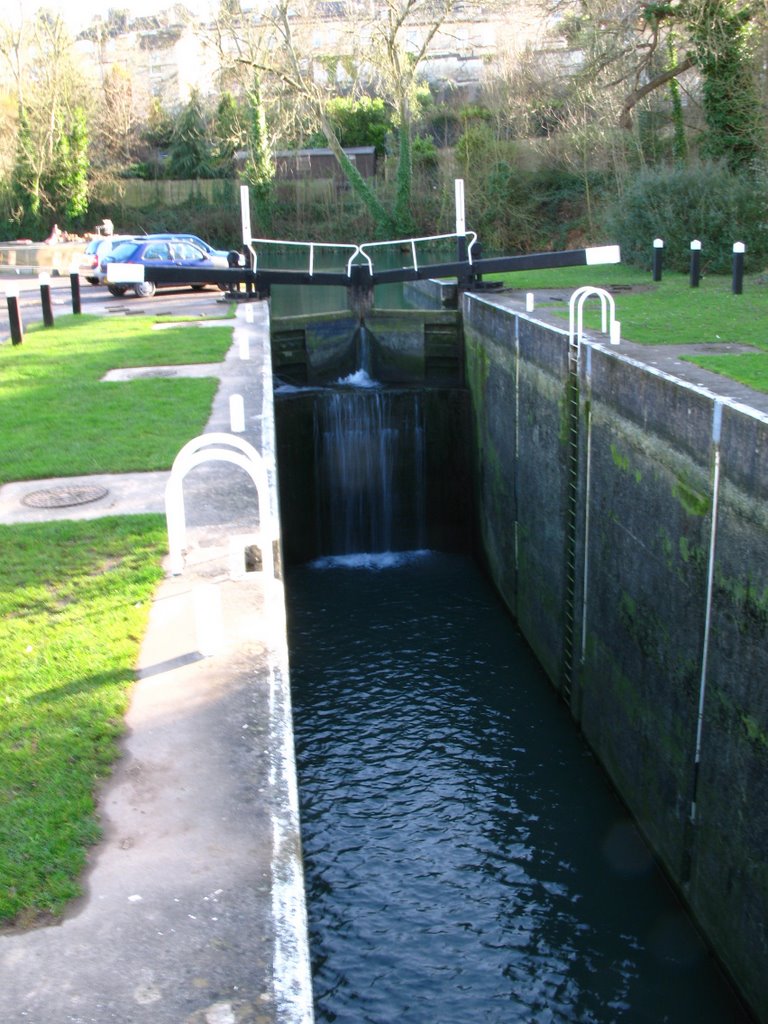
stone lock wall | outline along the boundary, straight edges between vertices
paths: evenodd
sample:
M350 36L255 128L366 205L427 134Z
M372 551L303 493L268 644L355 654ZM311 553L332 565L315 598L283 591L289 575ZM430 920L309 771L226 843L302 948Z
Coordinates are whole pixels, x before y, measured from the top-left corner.
M466 378L471 394L475 481L481 545L490 574L527 639L728 971L762 1020L768 1020L768 807L765 797L768 774L768 419L633 361L611 347L585 341L576 360L566 332L476 296L464 298Z

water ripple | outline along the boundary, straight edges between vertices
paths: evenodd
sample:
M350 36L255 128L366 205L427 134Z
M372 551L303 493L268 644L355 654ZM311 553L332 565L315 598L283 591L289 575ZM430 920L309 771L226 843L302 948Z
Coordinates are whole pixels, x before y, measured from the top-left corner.
M297 570L289 578L291 664L317 1019L341 1024L584 1024L737 1021L741 1019L634 828L518 635L474 567L463 559L422 554L416 559L392 560L391 567L350 571L349 565Z

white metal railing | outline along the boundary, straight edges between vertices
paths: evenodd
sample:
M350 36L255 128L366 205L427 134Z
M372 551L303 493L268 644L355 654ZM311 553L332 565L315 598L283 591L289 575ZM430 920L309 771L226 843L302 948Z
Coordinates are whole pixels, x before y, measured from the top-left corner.
M330 251L352 251L346 263L346 275L350 276L356 259L360 257L367 263L370 273L374 273L374 262L368 250L376 248L409 246L413 269L418 271L419 267L417 244L463 238L467 241L467 263L472 264L472 250L477 240L477 234L471 230L466 232L407 238L358 244L344 243L325 243L257 238L252 238L247 245L252 258L252 268L255 272L258 268L258 257L257 246L276 246L307 250L307 271L311 277L315 272L315 254L323 250Z
M598 297L601 303L601 325L602 333L610 335L610 344L619 344L620 338L620 322L616 320L615 311L615 302L612 295L604 289L591 286L582 286L574 291L569 301L569 345L578 350L583 339L583 309L585 301L591 297Z
M243 469L250 477L257 490L259 518L259 535L264 581L270 584L274 579L274 561L273 544L279 535L271 513L267 468L261 455L249 442L235 435L221 432L212 432L195 438L182 447L174 460L165 493L165 501L171 575L179 575L183 571L186 542L186 519L183 490L184 479L191 469L206 462L221 461L233 464Z
M309 275L314 276L315 253L319 250L354 250L350 262L359 251L358 245L350 243L323 243L257 238L252 238L248 246L253 258L252 268L255 272L258 268L258 254L253 246L258 245L285 246L308 249L308 255L307 266Z
M418 261L416 247L417 243L464 238L465 240L470 239L467 250L467 262L472 265L472 249L477 240L477 234L471 230L461 234L453 233L439 235L400 239L378 242L364 243L358 246L358 253L367 261L371 274L373 274L373 262L367 250L379 247L408 245L410 247L413 269L418 271ZM349 274L354 255L347 266Z

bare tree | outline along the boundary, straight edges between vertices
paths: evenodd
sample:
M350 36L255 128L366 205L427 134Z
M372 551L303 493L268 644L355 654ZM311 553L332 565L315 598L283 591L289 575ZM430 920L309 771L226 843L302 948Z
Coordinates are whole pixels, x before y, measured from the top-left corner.
M345 20L334 19L331 33L325 31L322 0L279 0L269 12L256 18L241 13L237 4L226 0L215 22L214 37L224 75L243 79L243 70L258 80L262 112L278 112L281 119L316 127L322 132L352 188L365 205L382 235L411 230L411 142L414 96L425 58L435 37L453 13L454 0L384 0L347 9ZM342 89L349 94L371 91L386 101L396 115L399 143L396 199L392 210L388 209L346 155L328 112L328 101Z
M25 210L37 219L47 210L54 214L69 188L83 186L64 180L75 172L71 148L76 134L80 150L84 142L82 131L84 110L89 102L89 96L72 51L72 40L61 17L42 9L29 21L22 17L16 24L4 23L0 28L0 54L13 80L17 106L15 149L14 184L20 205L16 215L20 221ZM79 168L76 173L82 176L84 153L78 152L76 162Z
M616 122L623 129L632 129L634 112L640 103L684 76L699 83L707 130L706 146L713 155L726 156L732 163L747 162L757 156L761 146L762 129L758 124L753 52L758 30L765 31L766 4L760 0L580 0L577 8L566 0L545 3L549 13L561 16L561 27L565 31L571 51L580 52L579 69L570 76L575 87L584 81L600 89L603 95L621 96Z

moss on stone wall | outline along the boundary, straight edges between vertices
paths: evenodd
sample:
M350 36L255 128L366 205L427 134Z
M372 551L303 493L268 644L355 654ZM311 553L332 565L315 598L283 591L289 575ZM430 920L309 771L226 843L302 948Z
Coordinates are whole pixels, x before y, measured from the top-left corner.
M702 492L679 475L672 489L673 496L677 499L688 514L696 516L705 516L711 511L711 494Z

